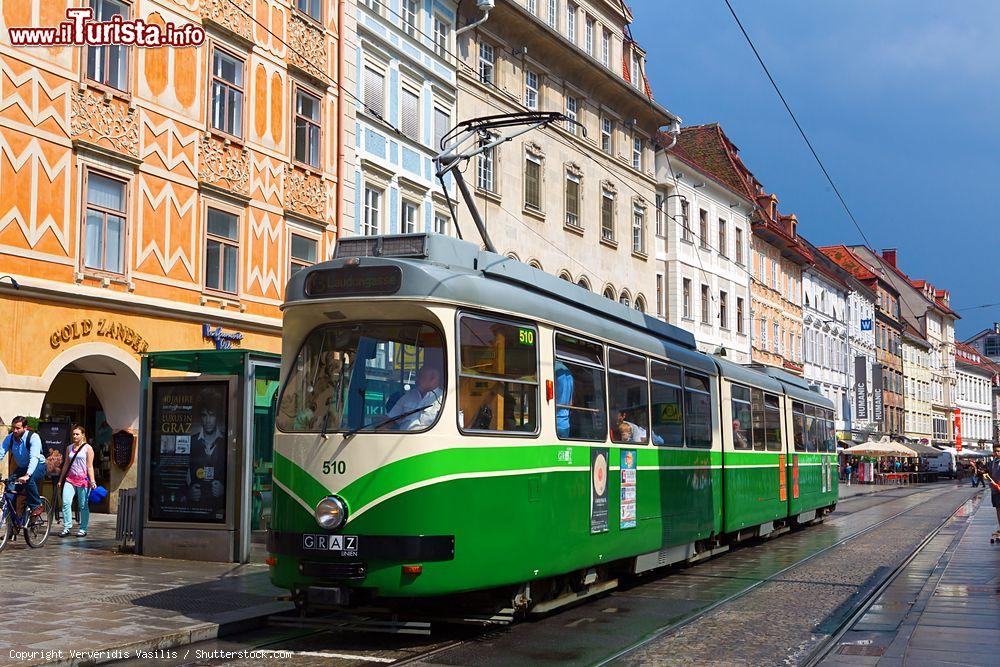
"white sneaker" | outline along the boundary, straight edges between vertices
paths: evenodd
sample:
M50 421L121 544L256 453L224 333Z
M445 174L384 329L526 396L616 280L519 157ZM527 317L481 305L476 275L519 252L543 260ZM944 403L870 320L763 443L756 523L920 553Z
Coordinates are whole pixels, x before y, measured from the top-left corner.
M60 534L60 537L64 537L69 536L71 532L69 528L64 528Z
M76 534L76 536L80 537L84 537L87 535L87 531L80 529Z

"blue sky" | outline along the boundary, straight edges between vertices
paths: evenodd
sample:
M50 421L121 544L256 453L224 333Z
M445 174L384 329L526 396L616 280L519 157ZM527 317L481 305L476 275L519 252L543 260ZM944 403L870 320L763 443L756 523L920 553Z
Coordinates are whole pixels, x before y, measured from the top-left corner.
M954 309L1000 301L1000 215L994 198L1000 196L1000 93L997 65L1000 60L1000 3L975 0L947 3L918 0L731 0L740 18L875 249L897 247L902 270L950 291ZM800 232L816 245L862 242L785 111L722 0L630 0L635 16L633 35L648 52L647 70L656 99L689 124L719 122L740 149L743 159L768 190L778 195L782 212L798 214ZM964 311L957 326L958 338L965 338L1000 319L1000 307Z

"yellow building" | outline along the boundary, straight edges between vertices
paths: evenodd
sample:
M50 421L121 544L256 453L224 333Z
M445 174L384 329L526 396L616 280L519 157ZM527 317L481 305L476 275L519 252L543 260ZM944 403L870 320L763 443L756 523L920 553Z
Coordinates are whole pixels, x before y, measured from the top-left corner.
M904 429L906 437L920 441L926 440L928 445L933 437L932 408L932 397L931 344L910 323L905 323L902 338L902 358L904 385Z
M298 269L328 256L336 237L344 185L338 181L347 138L339 98L343 42L338 38L345 12L339 3L316 0L203 0L195 3L88 0L97 18L140 19L149 25L191 26L205 33L200 45L183 48L120 46L13 47L8 28L55 26L66 17L67 0L22 0L0 3L0 267L14 279L0 282L0 423L8 424L17 413L51 422L79 422L87 428L98 453L98 481L111 490L134 485L134 469L120 470L110 463L107 448L111 432L137 430L140 356L144 351L213 348L220 333L242 334L241 347L275 352L280 348L280 305L286 280Z

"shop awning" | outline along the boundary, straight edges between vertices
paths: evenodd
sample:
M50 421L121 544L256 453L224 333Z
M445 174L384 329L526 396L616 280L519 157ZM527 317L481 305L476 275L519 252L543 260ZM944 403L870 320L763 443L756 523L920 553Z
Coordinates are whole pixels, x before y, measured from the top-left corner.
M914 451L918 456L925 457L938 457L943 451L927 445L916 443L906 443L904 446Z

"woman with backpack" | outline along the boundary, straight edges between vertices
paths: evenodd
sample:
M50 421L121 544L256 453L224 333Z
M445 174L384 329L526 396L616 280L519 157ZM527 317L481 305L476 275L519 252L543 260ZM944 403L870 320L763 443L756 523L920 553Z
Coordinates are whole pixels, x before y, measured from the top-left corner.
M71 431L72 443L67 449L61 477L64 481L62 488L62 506L63 528L60 536L65 537L70 534L73 523L72 506L74 497L76 498L80 516L80 528L76 534L79 538L86 536L90 517L88 502L89 492L96 487L96 479L93 465L94 459L94 448L87 443L84 428L78 425L73 425Z

